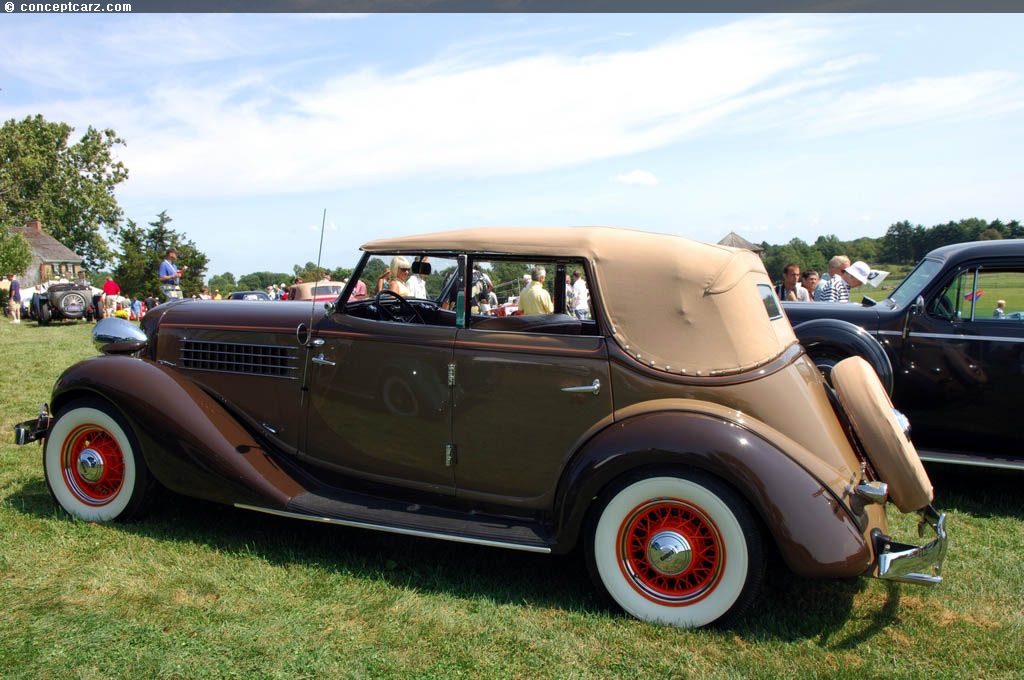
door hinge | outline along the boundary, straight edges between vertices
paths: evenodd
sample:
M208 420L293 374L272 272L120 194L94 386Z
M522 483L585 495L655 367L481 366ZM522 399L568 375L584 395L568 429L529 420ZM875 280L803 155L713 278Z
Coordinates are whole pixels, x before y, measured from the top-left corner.
M452 442L445 445L445 467L453 467L457 462L457 456L456 447Z
M448 383L448 387L455 387L455 364L451 362L448 366L447 375Z

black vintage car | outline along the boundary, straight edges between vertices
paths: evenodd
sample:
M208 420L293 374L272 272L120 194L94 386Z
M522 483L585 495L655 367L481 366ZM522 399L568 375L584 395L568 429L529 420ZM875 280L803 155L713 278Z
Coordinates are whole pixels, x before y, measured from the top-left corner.
M866 295L862 304L788 303L783 306L802 344L826 375L839 360L856 353L869 360L891 390L894 404L910 419L915 443L923 460L1024 470L1024 453L1019 418L1024 390L1024 239L962 243L943 247L929 253L887 299L876 302Z
M88 283L74 282L51 282L42 292L33 293L29 300L28 315L42 325L49 325L53 320L70 319L79 319L94 320L102 317L98 297Z

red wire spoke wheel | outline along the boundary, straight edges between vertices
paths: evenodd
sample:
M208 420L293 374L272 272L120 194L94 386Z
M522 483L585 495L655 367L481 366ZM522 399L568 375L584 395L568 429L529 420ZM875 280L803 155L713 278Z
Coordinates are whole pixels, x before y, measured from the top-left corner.
M640 507L624 522L620 532L621 562L626 577L632 580L640 591L654 600L670 604L683 604L696 601L712 590L720 578L725 559L724 548L718 529L706 514L692 504L673 500L657 500Z
M66 439L63 448L62 463L64 480L68 487L82 502L92 505L104 505L116 497L124 483L125 468L123 454L117 442L109 432L97 425L85 424L73 431Z
M74 517L85 521L104 522L129 519L139 513L150 495L151 479L133 432L118 412L107 402L97 399L78 399L64 406L57 414L48 434L43 451L44 474L52 495L61 508Z
M765 566L761 533L745 500L721 480L701 471L668 469L633 474L617 482L599 497L588 522L586 558L592 578L617 606L638 619L682 627L697 627L714 624L723 625L734 620L749 606L760 588Z

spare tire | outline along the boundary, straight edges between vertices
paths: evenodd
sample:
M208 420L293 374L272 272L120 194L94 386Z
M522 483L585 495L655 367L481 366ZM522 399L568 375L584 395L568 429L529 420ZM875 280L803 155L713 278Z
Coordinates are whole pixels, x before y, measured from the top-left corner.
M833 367L831 377L837 395L867 455L882 481L888 485L890 498L901 512L917 511L931 503L933 496L932 485L914 446L896 418L896 412L888 395L871 365L861 357L855 356L843 360Z

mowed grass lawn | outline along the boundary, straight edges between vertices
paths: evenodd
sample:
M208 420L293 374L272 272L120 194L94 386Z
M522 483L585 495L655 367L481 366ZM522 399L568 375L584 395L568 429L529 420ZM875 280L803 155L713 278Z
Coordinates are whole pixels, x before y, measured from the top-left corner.
M765 592L745 618L730 630L680 631L643 623L610 612L596 599L578 557L548 557L285 520L168 495L145 519L131 524L95 525L70 520L55 507L43 480L39 445L12 445L11 425L34 416L63 367L92 353L89 324L15 325L0 323L3 442L0 446L0 678L632 678L1019 678L1024 674L1024 500L1022 475L932 469L940 508L947 513L952 542L942 585L934 588L889 584L866 578L836 582L802 580L773 569ZM914 540L914 522L892 512L903 538Z

